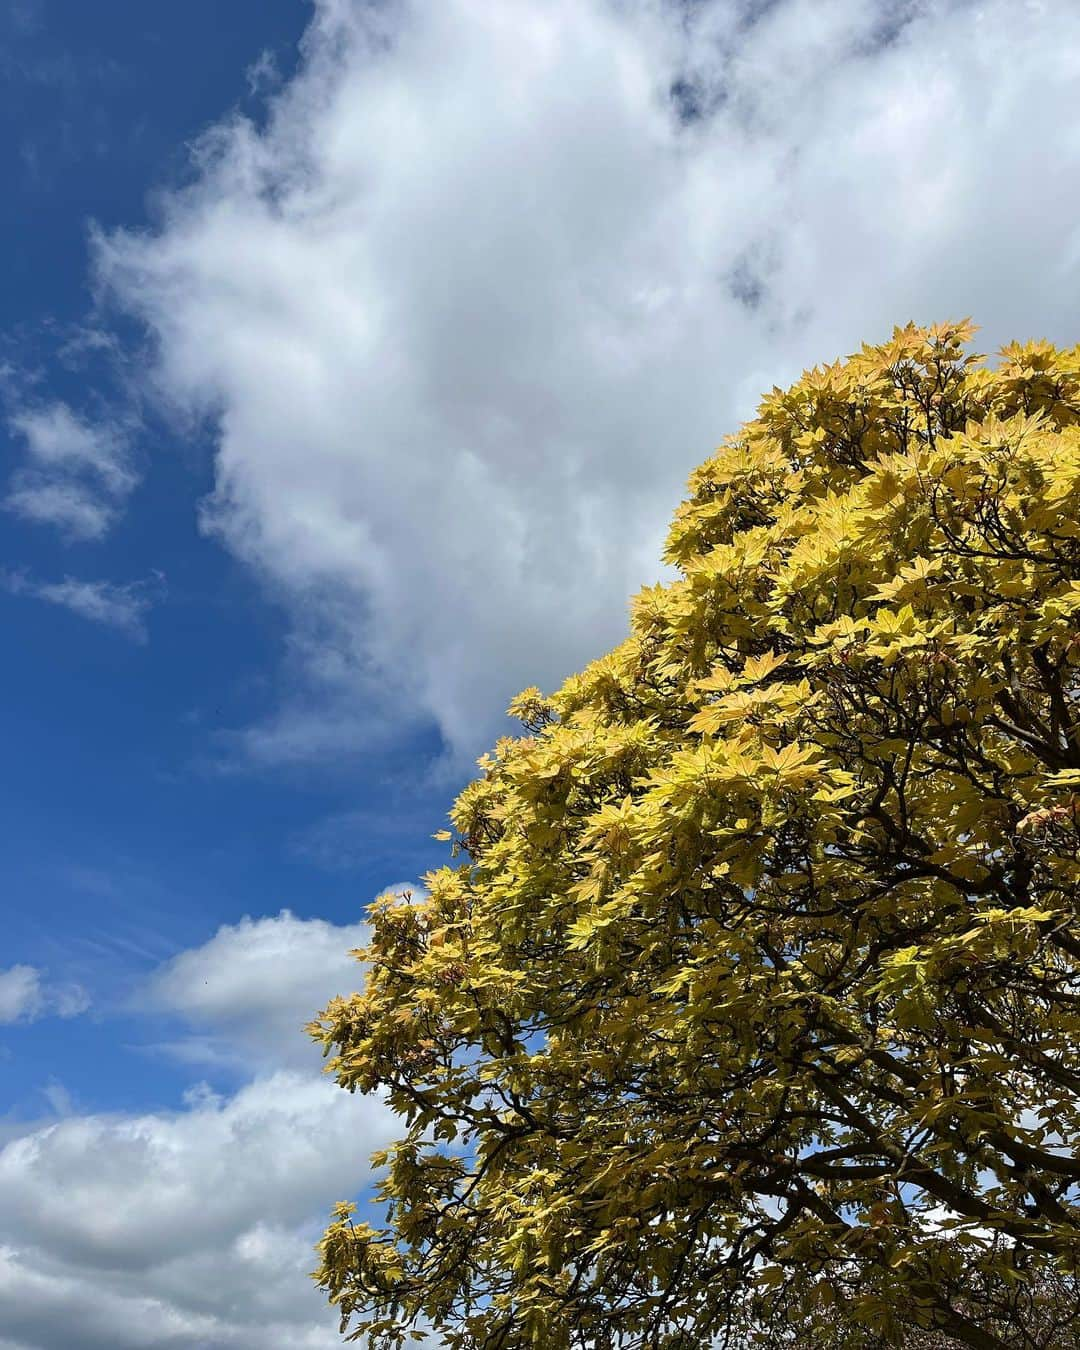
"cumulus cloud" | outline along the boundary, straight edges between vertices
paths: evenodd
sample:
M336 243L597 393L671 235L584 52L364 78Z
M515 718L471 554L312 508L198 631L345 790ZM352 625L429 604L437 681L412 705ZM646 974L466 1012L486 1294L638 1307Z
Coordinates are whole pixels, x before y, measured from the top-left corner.
M89 996L81 986L75 983L49 982L39 968L25 964L17 964L0 971L0 1025L31 1022L48 1015L69 1018L82 1014L90 1005Z
M1075 340L1080 142L1070 129L1080 58L1080 12L1063 5L787 0L768 5L662 0L518 0L502 7L470 0L434 5L318 0L297 76L270 100L265 126L235 116L214 129L197 148L195 183L164 197L157 229L98 238L98 277L119 306L142 319L156 341L155 389L169 406L212 418L218 438L216 485L204 524L257 569L291 607L306 674L278 717L235 747L265 764L361 745L382 720L428 719L459 754L483 748L509 696L529 682L549 686L624 634L627 596L657 576L659 546L687 474L773 383L890 333L893 323L976 316L989 349L1017 335Z
M127 434L115 425L91 423L75 413L66 403L58 401L39 407L20 410L8 419L10 431L24 443L25 462L14 472L4 504L8 510L30 522L54 525L71 540L96 540L105 535L119 515L137 480L131 461Z
M244 919L167 962L151 978L132 1014L176 1016L232 1067L245 1066L245 1082L229 1093L196 1081L177 1111L72 1115L22 1131L0 1148L0 1324L16 1350L90 1350L152 1346L180 1350L264 1346L272 1350L328 1350L339 1343L336 1317L306 1276L316 1262L313 1248L332 1204L364 1189L370 1153L397 1135L396 1118L377 1100L345 1094L322 1075L320 1054L300 1029L333 995L356 988L361 972L347 951L363 940L363 926L302 920L285 911L273 918Z
M6 1226L65 1260L92 1267L144 1271L212 1243L219 1245L236 1240L269 1213L281 1224L293 1227L356 1186L367 1170L367 1134L386 1125L383 1110L375 1104L356 1100L317 1076L282 1071L259 1078L225 1100L208 1091L193 1096L186 1111L129 1116L72 1116L8 1144L0 1155L0 1187Z
M393 1136L393 1124L379 1105L350 1097L319 1078L281 1071L250 1084L226 1100L204 1091L178 1113L68 1118L12 1141L0 1154L0 1324L21 1345L39 1347L167 1346L187 1350L210 1346L335 1346L335 1319L305 1276L315 1263L313 1245L330 1205L363 1185L369 1151Z
M148 611L164 592L164 578L159 572L147 579L130 583L118 584L100 580L86 580L68 576L58 582L46 582L33 578L25 570L0 572L0 585L11 593L37 599L65 608L89 621L117 629L136 642L144 642L147 636L145 618Z
M317 1070L321 1063L319 1048L301 1031L333 995L353 991L363 978L359 965L349 953L366 942L366 924L340 926L318 919L301 920L285 909L278 916L255 919L245 917L235 924L223 925L207 943L180 953L158 969L138 998L139 1007L179 1015L194 1033L172 1046L172 1051L194 1061L204 1059L224 1065L236 1060L261 1066L282 1065Z

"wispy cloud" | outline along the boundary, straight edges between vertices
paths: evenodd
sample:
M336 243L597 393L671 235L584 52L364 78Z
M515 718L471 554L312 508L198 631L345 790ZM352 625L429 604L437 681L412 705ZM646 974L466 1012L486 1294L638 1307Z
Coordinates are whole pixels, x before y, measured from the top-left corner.
M53 1076L40 1090L54 1115L58 1117L65 1118L75 1114L76 1104L74 1097L64 1084Z
M90 1006L90 998L83 987L75 983L49 982L41 969L25 964L17 964L0 971L0 1025L9 1025L22 1022L32 1022L46 1016L69 1018L79 1015Z
M128 433L119 426L87 421L76 414L65 402L55 402L32 409L22 409L9 417L9 431L23 443L26 461L13 472L4 507L29 522L55 526L70 540L88 541L102 538L118 518L138 479L132 464Z
M0 585L11 594L37 599L65 608L89 621L117 629L136 642L145 642L147 635L145 619L148 611L165 594L165 578L160 572L140 581L121 584L100 580L89 581L68 576L58 582L47 582L35 579L24 570L0 571Z
M108 489L122 491L132 487L135 478L127 462L127 452L124 440L114 428L93 426L79 419L65 403L55 403L45 408L17 413L10 420L11 427L25 439L27 450L36 464L45 468L75 470L87 469L95 473Z
M374 868L384 872L398 870L416 858L417 842L426 840L447 822L440 814L432 815L430 809L418 810L405 794L394 793L392 785L383 785L379 805L341 811L328 815L293 833L287 842L288 851L293 857L332 873L345 873Z
M281 75L275 55L271 50L264 49L256 60L248 68L245 75L250 95L257 96L278 86L281 82Z

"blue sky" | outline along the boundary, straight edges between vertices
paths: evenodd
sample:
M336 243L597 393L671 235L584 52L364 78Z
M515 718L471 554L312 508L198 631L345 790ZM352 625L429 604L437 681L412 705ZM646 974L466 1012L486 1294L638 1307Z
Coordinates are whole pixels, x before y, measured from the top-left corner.
M0 613L4 627L4 945L0 961L0 1350L335 1346L335 1323L303 1277L329 1206L365 1184L365 1157L393 1132L380 1106L334 1091L298 1028L329 996L355 986L364 907L384 888L413 883L446 855L431 838L476 757L509 728L501 709L526 684L549 688L621 638L630 594L662 577L660 544L689 472L769 389L907 323L974 316L983 352L1016 337L1075 343L1080 282L1080 142L1075 133L1080 14L1067 0L926 4L905 0L781 0L772 4L666 0L317 0L154 3L0 0L0 88L5 128L0 223Z
M143 1028L120 1028L105 1010L116 990L148 965L209 935L223 921L290 908L296 913L352 922L375 890L439 856L425 841L445 810L444 794L417 795L408 783L390 785L385 764L264 777L221 770L216 734L248 719L269 697L266 674L280 656L281 628L274 604L240 564L197 530L197 505L212 485L212 439L180 432L149 412L132 449L144 475L128 512L106 539L77 543L8 513L3 519L3 566L52 584L70 576L141 586L160 598L147 618L145 642L23 593L0 592L7 642L3 736L14 771L1 786L7 843L0 861L10 956L93 990L102 1016L41 1020L6 1035L4 1106L17 1117L41 1113L41 1088L55 1077L89 1111L178 1101L186 1078L171 1065L126 1049L156 1034ZM248 73L267 51L283 75L291 68L309 12L303 3L236 5L222 26L220 6L49 3L5 6L3 104L5 201L0 209L4 359L15 369L8 410L65 400L84 417L118 410L122 397L113 363L94 352L65 352L94 321L87 265L89 228L137 227L147 221L147 194L187 173L185 145L234 105L260 116ZM362 848L347 838L348 867L316 867L307 857L327 816L364 807L373 811L373 827ZM2 450L9 466L21 460L21 437L8 424ZM400 829L391 804L404 797L414 830Z

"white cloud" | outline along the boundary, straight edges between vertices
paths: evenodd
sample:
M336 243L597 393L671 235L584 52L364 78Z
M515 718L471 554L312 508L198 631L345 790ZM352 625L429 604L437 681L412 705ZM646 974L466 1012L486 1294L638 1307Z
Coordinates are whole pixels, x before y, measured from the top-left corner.
M26 965L16 965L0 972L0 1024L8 1024L23 1020L30 1020L37 1015L42 1001L39 971L33 967Z
M322 756L361 744L381 722L432 718L454 751L473 754L491 735L507 698L529 682L549 686L623 635L627 595L658 576L658 548L687 473L775 382L890 333L893 323L975 315L991 347L1018 334L1074 341L1080 242L1080 142L1072 113L1080 67L1080 12L1074 6L790 0L767 6L646 0L450 0L438 5L318 0L300 72L273 100L266 129L234 117L203 141L195 186L165 198L159 229L98 239L97 269L119 305L142 317L157 340L156 389L175 408L212 415L218 427L217 485L205 521L290 603L308 674L269 725L251 729L237 747L260 763Z
M37 473L21 470L14 475L11 489L3 503L7 508L27 521L58 526L71 538L82 540L98 539L106 533L113 522L114 512L112 504L78 482L52 479Z
M278 916L255 919L244 917L237 924L223 925L205 945L182 952L159 968L137 1000L140 1007L180 1015L195 1033L174 1047L191 1059L226 1064L236 1059L259 1066L284 1065L316 1071L321 1065L321 1051L301 1030L334 995L353 991L362 981L361 967L348 953L366 942L366 925L337 926L319 919L300 919L284 909Z
M313 1245L331 1204L363 1187L369 1151L393 1136L393 1125L381 1107L341 1092L327 1081L285 1071L261 1078L225 1101L208 1094L179 1113L69 1118L12 1141L0 1153L0 1228L9 1245L0 1269L0 1324L30 1347L175 1345L189 1350L209 1346L332 1346L336 1320L305 1276L315 1263ZM37 1298L34 1286L54 1285L58 1297ZM80 1327L80 1340L71 1341L71 1326Z
M132 465L126 432L116 426L86 422L61 401L35 408L20 410L8 419L11 431L25 443L26 462L14 472L4 507L31 522L55 525L72 540L101 539L118 517L137 480Z
M0 1025L34 1021L45 1016L69 1018L79 1015L90 1006L89 996L81 986L75 983L50 982L43 978L44 972L28 964L17 964L0 971Z
M7 1231L64 1259L91 1267L147 1270L210 1244L231 1243L268 1215L285 1226L299 1225L364 1182L371 1131L386 1133L388 1116L379 1105L351 1097L317 1075L281 1071L258 1078L227 1099L206 1094L183 1111L118 1117L74 1115L9 1143L0 1155L0 1193Z
M52 1078L41 1090L44 1097L53 1115L59 1117L66 1117L75 1114L75 1102L70 1092L59 1080Z
M363 973L347 951L363 940L363 927L299 919L285 911L275 918L247 919L222 928L207 942L168 961L153 975L133 1012L140 1018L165 1012L181 1018L233 1068L245 1064L248 1079L232 1094L196 1082L177 1111L74 1115L21 1131L0 1150L0 1324L17 1350L168 1347L172 1350L245 1350L254 1344L274 1350L328 1350L339 1344L336 1317L306 1275L317 1262L313 1249L332 1204L364 1189L370 1152L397 1135L397 1120L377 1101L344 1093L322 1074L319 1052L300 1029L332 996L356 988Z
M24 438L29 456L40 468L89 469L111 490L122 491L132 487L133 476L127 461L125 442L112 427L94 427L77 417L65 403L55 403L32 411L25 410L14 415L10 420L11 427Z
M63 607L89 621L118 629L137 642L146 641L145 615L164 590L164 577L160 574L133 583L117 584L100 580L92 581L68 577L59 582L45 582L31 578L25 571L0 571L0 586L17 595L23 595Z
M250 65L245 73L249 94L254 97L280 84L281 76L275 55L271 50L264 49L254 63Z

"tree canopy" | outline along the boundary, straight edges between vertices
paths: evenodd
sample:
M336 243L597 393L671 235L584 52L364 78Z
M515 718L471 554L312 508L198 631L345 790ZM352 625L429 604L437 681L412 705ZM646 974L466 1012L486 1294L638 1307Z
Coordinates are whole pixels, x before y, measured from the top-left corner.
M776 389L693 475L666 544L678 578L636 595L629 638L548 696L530 688L511 704L526 734L500 741L453 807L452 863L425 877L426 894L382 897L372 908L363 992L334 999L312 1025L343 1088L384 1094L402 1118L401 1140L379 1157L385 1228L362 1224L340 1205L323 1239L317 1280L341 1310L343 1331L381 1350L433 1332L450 1350L672 1350L782 1344L801 1334L824 1346L960 1343L982 1348L1077 1344L1078 1326L1035 1341L1034 1290L1064 1288L1075 1311L1080 1240L1080 625L1080 351L1039 342L1005 347L995 368L965 349L975 329L968 323L895 329L891 339Z

